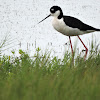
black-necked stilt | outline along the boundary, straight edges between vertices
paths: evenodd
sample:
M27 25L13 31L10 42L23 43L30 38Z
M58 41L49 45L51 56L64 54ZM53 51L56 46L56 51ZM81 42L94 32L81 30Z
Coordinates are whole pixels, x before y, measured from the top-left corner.
M98 31L100 31L100 29L95 28L84 23L78 19L70 16L64 16L62 10L59 6L54 6L50 8L50 13L52 14L49 15L41 21L39 23L43 21L50 16L53 16L54 18L52 24L54 28L54 29L63 34L67 36L69 36L70 45L71 45L72 54L73 54L73 50L70 36L78 36L79 39L85 48L86 49L86 53L84 59L85 59L87 55L88 49L83 42L79 36L79 35L83 35L84 34L93 32Z

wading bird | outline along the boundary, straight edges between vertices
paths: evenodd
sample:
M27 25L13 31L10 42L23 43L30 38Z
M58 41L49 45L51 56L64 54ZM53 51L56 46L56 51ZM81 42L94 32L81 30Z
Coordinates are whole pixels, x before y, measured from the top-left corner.
M78 19L74 17L70 16L67 16L63 15L63 13L62 9L58 6L52 6L50 9L50 15L49 15L45 18L38 23L40 23L46 19L47 18L51 16L55 17L54 18L52 24L54 28L54 29L63 34L70 37L69 38L69 39L71 47L72 54L73 54L73 50L70 36L77 36L83 45L85 47L86 51L84 58L85 59L87 55L88 49L83 42L79 36L79 35L83 35L84 34L93 32L98 31L100 31L100 29L95 28L84 23Z

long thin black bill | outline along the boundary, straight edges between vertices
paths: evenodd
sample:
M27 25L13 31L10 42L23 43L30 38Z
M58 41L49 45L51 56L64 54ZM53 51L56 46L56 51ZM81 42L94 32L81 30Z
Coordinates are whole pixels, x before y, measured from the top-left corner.
M45 20L46 19L51 16L51 14L49 15L39 22L38 24Z

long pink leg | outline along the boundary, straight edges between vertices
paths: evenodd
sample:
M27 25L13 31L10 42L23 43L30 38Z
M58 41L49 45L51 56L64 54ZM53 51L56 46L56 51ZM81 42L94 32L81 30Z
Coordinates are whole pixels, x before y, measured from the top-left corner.
M69 37L70 44L71 46L72 54L73 56L73 49L70 36Z
M84 59L85 60L87 55L88 49L83 42L79 36L78 37L79 39L85 48L86 49L86 53Z

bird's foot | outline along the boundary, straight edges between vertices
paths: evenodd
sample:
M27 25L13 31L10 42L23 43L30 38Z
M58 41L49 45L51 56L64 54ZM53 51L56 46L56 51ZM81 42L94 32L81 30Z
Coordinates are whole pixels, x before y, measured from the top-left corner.
M84 58L85 61L88 51L87 47L85 51L86 51Z

